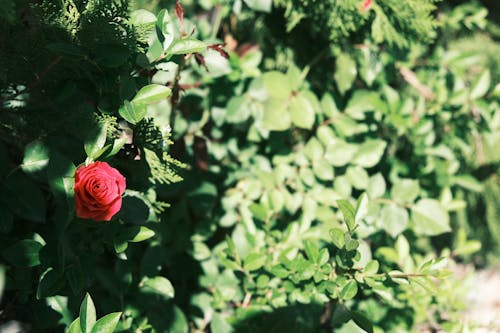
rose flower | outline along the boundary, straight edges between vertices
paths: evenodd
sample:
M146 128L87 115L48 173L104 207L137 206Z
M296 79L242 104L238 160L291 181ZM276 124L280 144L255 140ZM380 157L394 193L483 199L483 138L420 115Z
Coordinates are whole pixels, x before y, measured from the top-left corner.
M108 163L97 161L86 166L82 166L77 169L75 173L75 184L74 188L76 215L80 218L91 219L97 221L108 221L120 210L122 203L122 194L124 193L126 185L125 179L118 170L112 167Z

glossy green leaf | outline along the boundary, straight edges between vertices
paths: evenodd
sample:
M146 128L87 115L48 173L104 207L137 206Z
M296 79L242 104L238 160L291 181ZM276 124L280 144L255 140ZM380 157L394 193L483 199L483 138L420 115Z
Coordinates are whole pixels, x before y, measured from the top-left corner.
M164 50L168 49L172 43L174 39L174 25L167 10L168 9L162 9L157 15L156 26L158 38L162 44Z
M355 226L355 209L352 205L348 200L338 200L337 203L342 213L344 218L344 222L345 222L349 230L353 230Z
M334 245L338 248L340 249L344 247L345 243L345 238L344 236L345 232L341 229L337 228L334 228L330 230L330 236Z
M91 331L91 333L113 333L120 319L122 313L120 312L114 312L116 313L111 313L97 320Z
M304 242L304 249L309 260L310 260L313 262L317 262L319 258L319 250L316 244L311 240L307 240L305 241Z
M40 171L45 168L48 164L49 160L49 150L43 142L39 141L34 141L26 146L24 153L23 161L21 165L22 169L25 173L32 174Z
M119 114L127 121L133 124L136 124L144 118L147 112L147 110L146 105L143 104L131 103L129 101L125 100L123 106L119 108Z
M96 321L96 312L94 304L92 298L87 292L81 304L80 309L80 326L83 333L90 333Z
M374 331L372 322L365 315L358 311L352 311L351 313L352 319L356 324L358 326L368 333L373 333Z
M141 242L150 238L154 236L155 232L149 228L142 226L131 226L133 227L128 227L123 229L119 234L118 236L119 240L122 240L130 242Z
M356 281L354 280L349 280L345 286L342 289L340 293L340 297L345 300L351 299L355 297L358 291L358 286Z
M174 41L168 50L167 49L168 54L174 55L178 54L182 54L197 53L204 51L207 47L206 43L197 39L191 37L187 37Z
M80 318L78 317L72 322L68 329L67 333L82 333L81 327L80 324Z
M147 293L152 293L158 295L163 298L167 300L173 298L175 294L174 289L171 283L167 278L160 276L150 278L146 278L141 284L141 290Z
M253 271L263 267L267 260L267 256L263 253L250 253L244 260L244 268L249 271Z
M130 103L135 104L146 104L146 105L159 102L165 99L170 96L171 92L170 88L162 85L156 84L150 84L140 89Z

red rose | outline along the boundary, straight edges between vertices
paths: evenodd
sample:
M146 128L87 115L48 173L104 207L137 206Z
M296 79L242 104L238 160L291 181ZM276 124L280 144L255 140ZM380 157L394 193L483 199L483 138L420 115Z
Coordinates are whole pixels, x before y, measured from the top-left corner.
M365 12L366 10L370 9L372 0L364 0L363 4L361 6L361 12Z
M96 221L108 221L120 210L122 203L122 194L124 193L126 185L125 179L118 170L112 167L108 163L99 161L88 165L80 167L75 171L75 184L74 189L75 199L76 215L81 218L92 219Z

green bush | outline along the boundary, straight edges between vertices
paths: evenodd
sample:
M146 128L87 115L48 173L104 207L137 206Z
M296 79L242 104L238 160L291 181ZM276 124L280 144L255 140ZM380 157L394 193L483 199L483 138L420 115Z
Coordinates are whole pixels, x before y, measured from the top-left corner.
M0 280L3 291L0 322L17 320L36 332L140 332L392 332L427 330L465 331L471 327L459 320L466 290L462 279L451 275L459 261L483 263L498 247L497 209L500 130L499 87L494 85L499 72L494 52L498 46L482 7L475 5L457 6L434 15L434 1L414 0L405 5L394 1L349 4L337 1L252 1L167 3L168 11L145 2L64 0L34 3L5 1L0 18L0 54L0 210ZM75 216L75 169L105 160L127 178L121 209L110 222L96 222ZM473 37L488 41L489 54L475 48ZM308 47L302 36L315 35Z

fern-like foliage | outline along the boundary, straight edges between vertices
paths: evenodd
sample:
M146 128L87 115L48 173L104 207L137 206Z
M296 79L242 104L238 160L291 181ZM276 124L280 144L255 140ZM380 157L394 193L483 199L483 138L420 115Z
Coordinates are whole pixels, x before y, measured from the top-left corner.
M167 152L168 146L172 143L170 139L171 133L169 128L162 132L155 124L153 118L146 118L137 124L137 125L134 129L134 141L143 151L151 173L150 181L154 183L165 184L173 183L181 181L183 179L176 173L176 169L186 169L186 165L171 157Z
M274 0L275 5L285 9L285 15L288 21L287 30L291 31L299 24L307 24L314 34L326 34L332 43L352 35L371 31L372 36L377 43L384 43L401 48L408 47L408 41L429 42L434 36L434 29L437 23L432 14L435 9L435 0L414 0L402 1L396 0L372 1L368 10L361 8L363 1L325 0L321 1L315 0Z

